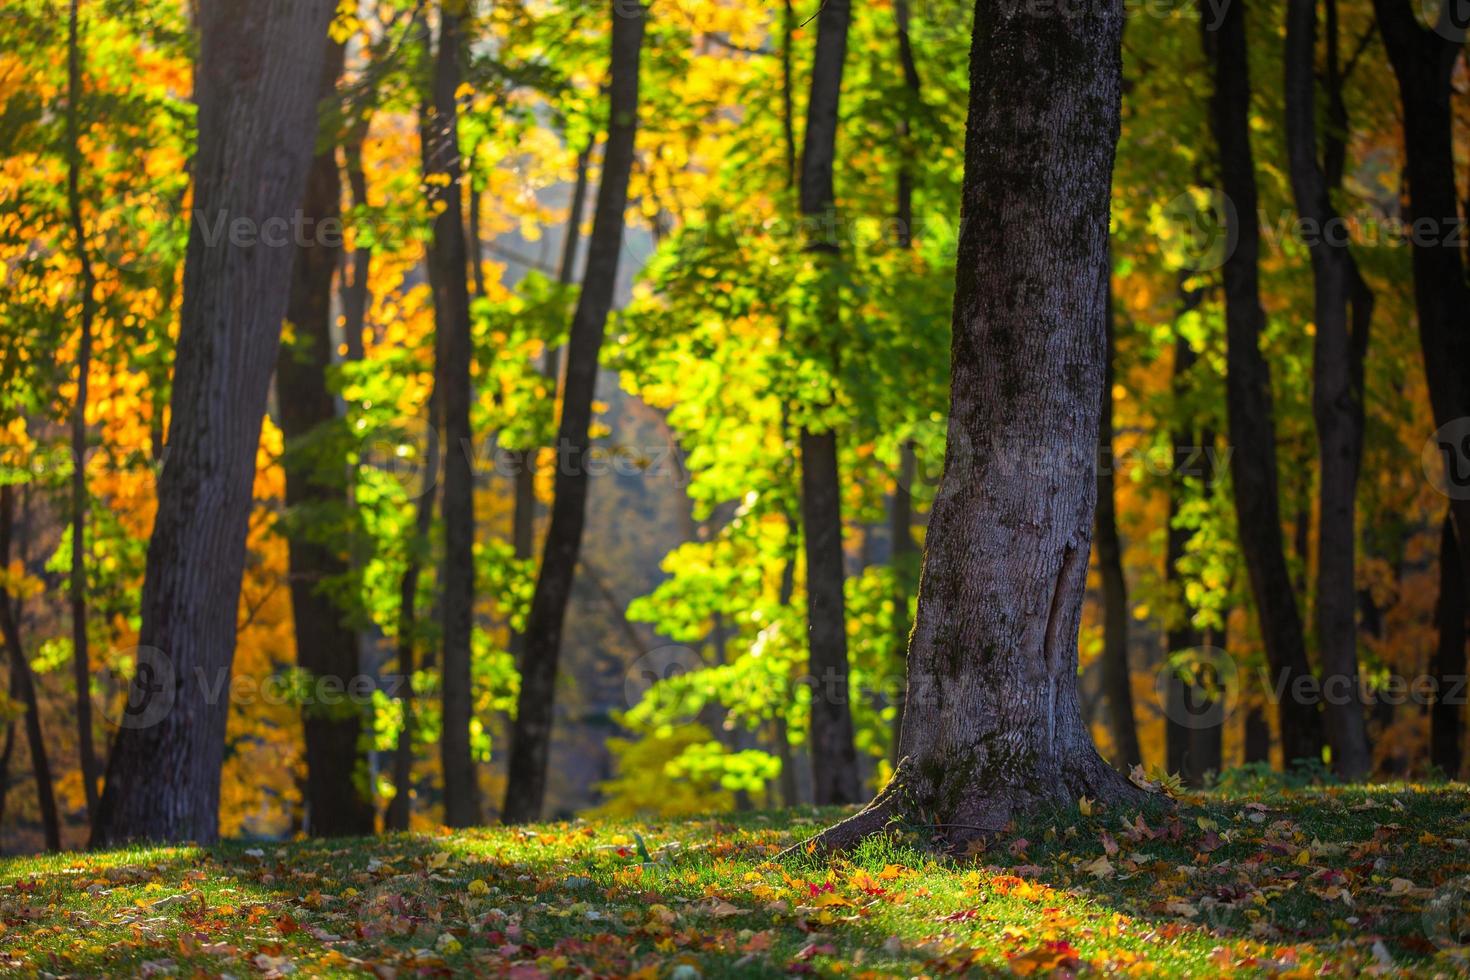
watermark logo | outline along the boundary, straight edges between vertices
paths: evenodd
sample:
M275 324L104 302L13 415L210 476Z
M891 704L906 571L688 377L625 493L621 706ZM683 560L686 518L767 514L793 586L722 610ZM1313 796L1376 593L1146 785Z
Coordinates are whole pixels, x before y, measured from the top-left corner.
M1439 887L1424 905L1421 920L1426 938L1463 968L1470 960L1470 876L1460 876Z
M1451 421L1439 429L1426 442L1421 453L1421 462L1426 476L1435 489L1448 498L1459 500L1470 499L1470 417L1463 417Z
M899 487L914 499L931 504L944 492L944 480L947 467L957 480L970 473L974 460L974 449L964 425L952 424L949 416L941 415L922 420L915 426L912 440L915 446L914 463L911 472L899 471L896 481Z
M399 486L408 500L416 500L432 491L437 479L435 462L439 459L437 430L425 419L420 417L401 417L378 429L363 444L360 451L361 465L372 469Z
M116 683L110 686L113 690L120 688L127 694L125 698L105 698L98 706L103 717L116 727L126 729L146 729L158 724L173 708L178 692L177 678L173 662L161 651L149 645L119 651L112 659L115 666L110 670Z
M1163 246L1177 264L1190 271L1203 272L1219 268L1229 259L1237 244L1238 216L1233 202L1224 193L1212 188L1197 188L1177 195L1160 209Z
M1233 658L1224 650L1209 646L1198 646L1173 653L1160 667L1155 677L1155 689L1158 702L1167 718L1174 723L1191 731L1219 728L1232 713L1239 699L1240 689L1239 670Z
M703 669L706 665L697 652L686 646L673 644L657 648L646 653L631 664L625 675L624 691L626 704L631 707L637 704L655 684Z

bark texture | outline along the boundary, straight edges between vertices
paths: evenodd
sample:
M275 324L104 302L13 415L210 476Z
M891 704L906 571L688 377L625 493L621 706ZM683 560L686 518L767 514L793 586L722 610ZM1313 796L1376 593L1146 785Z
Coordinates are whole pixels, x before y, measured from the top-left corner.
M422 144L427 192L435 216L427 260L434 299L440 361L436 372L444 435L442 631L441 689L443 724L440 742L446 825L466 828L481 823L478 778L470 737L473 708L471 649L475 589L473 547L475 532L473 467L471 456L472 352L467 248L463 216L463 165L460 152L456 95L460 82L461 34L459 17L447 2L440 7L440 23L433 77L433 111L423 123Z
M850 707L848 656L845 622L844 565L837 436L831 429L816 431L804 426L800 435L802 514L805 553L808 618L809 672L813 680L810 734L815 802L821 805L859 802L861 792ZM801 212L814 226L808 246L820 260L834 256L841 249L835 227L836 212L833 179L839 104L850 17L850 0L826 0L820 9L798 186Z
M647 10L614 0L609 5L611 16L611 68L609 86L609 126L581 293L573 317L567 349L565 389L558 435L557 461L551 517L527 626L517 715L513 730L502 819L510 825L539 819L544 797L554 709L554 697L563 626L578 561L586 514L592 409L602 341L613 298L624 229L628 187L634 155L639 103L639 66Z
M1330 197L1326 176L1318 161L1315 64L1316 0L1288 0L1285 60L1286 137L1291 182L1299 216L1318 230L1308 237L1314 283L1313 409L1320 454L1316 621L1324 690L1345 694L1326 698L1325 718L1334 771L1345 780L1361 780L1372 766L1358 676L1355 566L1356 544L1355 508L1363 438L1362 376L1354 377L1353 346L1348 313L1355 267L1345 239L1329 231L1341 221Z
M309 439L337 418L336 399L326 383L332 360L332 284L343 249L333 230L341 221L341 185L334 138L318 151L311 164L301 206L305 233L296 253L285 320L293 327L294 343L282 346L277 357L276 392L281 428L285 442L286 505L291 511L347 502L346 462L331 463L313 456ZM344 690L359 671L359 637L323 586L325 582L348 572L348 556L299 520L288 523L288 570L298 665L311 676L314 690ZM351 704L307 704L302 712L307 769L306 776L307 833L324 836L372 834L375 824L372 806L353 780L362 757L358 745L362 725L360 711ZM329 41L320 92L325 119L329 118L344 57L342 45Z
M1096 496L1095 461L1105 360L1109 193L1119 118L1122 5L1110 2L1075 17L1036 17L986 4L977 7L971 58L971 89L952 344L951 413L944 477L930 517L915 629L910 646L908 711L897 772L889 785L866 809L800 848L825 850L849 846L895 817L934 824L951 846L1002 828L1016 814L1041 805L1074 805L1081 795L1118 805L1137 800L1140 792L1099 757L1082 720L1076 683L1078 635Z
M141 607L140 646L158 649L171 667L174 703L157 725L121 729L112 750L91 838L97 847L137 840L213 842L218 836L218 806L228 698L209 694L228 681L235 647L237 607L259 434L278 345L294 252L289 229L313 151L313 121L332 0L199 0L200 53L196 76L198 147L193 161L195 214L186 255L180 333L177 343L166 459L158 484L158 514L150 543ZM253 223L256 236L230 236L223 225L241 218ZM153 692L138 690L140 702Z
M1285 558L1282 528L1270 369L1259 348L1264 319L1259 290L1259 204L1249 130L1250 100L1244 1L1238 0L1226 6L1214 31L1202 9L1203 40L1213 76L1211 122L1218 148L1221 187L1231 207L1233 246L1223 266L1227 341L1227 410L1239 534L1273 682L1289 693L1297 677L1310 677L1301 618ZM1322 757L1322 727L1316 704L1301 703L1288 695L1278 705L1284 764Z

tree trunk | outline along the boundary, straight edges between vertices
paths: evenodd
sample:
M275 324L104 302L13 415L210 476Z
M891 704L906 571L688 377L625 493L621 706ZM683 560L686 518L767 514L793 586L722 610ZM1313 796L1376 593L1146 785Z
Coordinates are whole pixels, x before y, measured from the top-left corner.
M158 513L150 542L139 645L160 651L175 700L156 725L121 728L112 753L92 835L97 847L137 840L213 842L218 836L218 806L228 700L211 692L228 691L256 455L294 258L289 229L313 151L314 111L333 0L261 0L251 3L199 0L200 53L196 82L198 151L194 159L195 213L185 262L183 306L175 362L167 456L158 486ZM243 220L252 234L230 233ZM156 691L134 691L145 703Z
M359 239L355 244L350 256L351 275L347 277L345 265L340 291L343 314L343 333L349 361L361 361L364 356L363 333L371 300L369 281L373 250ZM344 141L343 149L345 168L353 207L364 207L368 204L366 180L362 156L362 149L369 124L367 117L355 122Z
M1201 15L1204 46L1212 68L1214 88L1211 104L1211 123L1218 146L1222 190L1231 207L1233 245L1223 265L1227 343L1227 409L1239 536L1256 605L1268 663L1284 694L1278 705L1284 764L1289 766L1297 759L1320 759L1322 746L1321 721L1315 704L1304 703L1290 695L1298 677L1310 678L1301 620L1285 558L1281 520L1270 370L1259 346L1264 317L1259 295L1259 207L1249 129L1250 100L1244 2L1228 4L1215 31Z
M857 803L861 793L851 719L845 609L840 476L836 432L803 427L800 436L802 515L805 547L808 615L809 672L813 681L810 734L816 801L819 805ZM835 226L834 163L839 104L850 17L850 0L826 0L820 9L799 181L801 213L818 228L807 247L823 262L832 259L841 249Z
M510 455L514 482L513 525L512 538L516 559L529 560L534 556L535 534L535 463L538 455L536 449L512 451ZM578 154L575 181L569 211L558 276L560 285L569 286L575 281L576 264L587 189L591 147L590 143ZM548 344L543 356L542 372L548 381L553 402L558 398L561 370L559 352L555 346ZM525 645L524 634L516 630L510 637L509 649L519 669Z
M332 282L342 249L330 230L341 221L341 184L333 141L316 155L309 171L301 208L305 233L295 256L286 316L294 331L294 343L282 346L277 357L276 390L280 422L287 449L284 455L287 509L295 511L346 499L345 461L336 469L312 457L311 436L336 419L336 401L326 381L332 361ZM314 690L344 691L359 672L359 634L344 620L344 613L323 589L323 583L348 571L347 557L300 519L289 523L288 544L289 579L298 665L308 674ZM373 833L374 809L354 783L360 761L361 714L359 706L312 702L304 706L303 723L307 768L306 788L307 832L325 837ZM320 94L324 107L333 96L344 63L343 45L329 41Z
M441 755L446 826L467 827L481 823L478 778L470 737L473 708L471 649L475 587L473 547L475 532L470 414L473 397L471 379L472 345L462 187L463 170L460 152L456 95L460 82L461 35L459 18L445 2L440 7L440 23L433 82L433 111L424 121L422 135L423 166L431 213L435 214L427 261L434 302L440 361L437 381L444 428L444 463L443 510L445 551L441 592L442 640L441 677L442 714Z
M612 27L608 134L582 288L571 325L567 354L565 390L556 451L558 460L551 516L528 623L517 714L513 731L502 820L510 825L538 819L544 798L561 636L584 528L588 483L589 434L601 346L615 288L638 120L639 69L646 10L613 0L610 6Z
M1458 779L1462 765L1463 722L1461 713L1466 669L1467 611L1465 573L1459 559L1459 550L1453 521L1447 516L1443 524L1441 540L1439 593L1435 616L1438 633L1438 643L1432 668L1437 694L1431 709L1430 753L1432 762L1450 779Z
M1374 0L1377 22L1397 78L1402 103L1408 194L1404 225L1411 230L1411 252L1420 339L1435 426L1442 427L1470 418L1470 291L1462 248L1463 234L1452 142L1452 72L1464 48L1465 23L1452 24L1445 18L1464 7L1451 3L1443 5L1441 23L1433 30L1420 27L1410 0ZM1470 568L1470 484L1455 481L1450 498L1462 568ZM1470 473L1470 440L1463 432L1437 446L1450 476Z
M41 725L40 712L33 674L25 654L19 626L18 602L13 603L11 597L0 591L0 630L11 661L11 688L26 708L25 725L47 851L60 851L60 827L46 747ZM9 567L14 513L14 490L12 484L0 484L0 567Z
M1195 611L1187 599L1180 568L1193 532L1189 528L1178 526L1177 520L1184 492L1183 477L1198 441L1198 430L1180 425L1171 433L1172 459L1169 481L1165 578L1169 604L1165 634L1166 658L1202 646L1202 637L1192 622ZM1190 780L1192 732L1200 721L1199 693L1191 682L1170 667L1165 668L1165 769ZM1184 393L1187 376L1198 358L1188 340L1181 335L1175 340L1172 386L1176 405ZM1196 297L1186 296L1186 308L1192 308Z
M1097 500L1095 516L1097 557L1103 593L1104 617L1103 679L1110 729L1116 752L1115 763L1126 770L1142 762L1134 714L1129 661L1127 586L1121 559L1121 545L1117 529L1113 443L1114 328L1110 288L1109 305L1105 319L1106 358L1099 427L1100 464L1097 469Z
M950 425L944 477L931 514L916 622L909 654L909 717L893 782L863 811L814 840L816 850L846 847L897 817L936 825L951 846L1003 828L1013 816L1043 806L1072 807L1082 795L1114 805L1136 801L1141 793L1100 758L1082 721L1077 690L1077 644L1096 495L1095 463L1104 372L1110 182L1119 122L1122 4L1092 7L1075 17L1014 17L983 3L977 7L971 58L971 91L954 316Z
M72 480L71 521L72 525L70 591L73 644L73 673L75 686L79 760L89 823L97 808L99 775L93 739L90 657L89 653L86 554L86 523L89 494L86 473L86 414L92 346L95 281L85 234L80 185L82 154L80 145L81 53L79 34L79 0L71 0L69 16L67 121L68 137L68 162L67 185L69 211L80 269L80 312L77 369L77 393L71 421Z
M1307 237L1314 277L1314 313L1313 410L1320 452L1319 507L1316 608L1327 733L1335 772L1346 781L1359 780L1369 772L1371 762L1358 674L1355 565L1356 539L1355 507L1363 437L1363 393L1353 376L1353 346L1348 314L1353 269L1345 238L1330 231L1340 223L1317 154L1315 60L1316 0L1288 0L1285 51L1285 118L1289 170L1299 216L1318 230Z

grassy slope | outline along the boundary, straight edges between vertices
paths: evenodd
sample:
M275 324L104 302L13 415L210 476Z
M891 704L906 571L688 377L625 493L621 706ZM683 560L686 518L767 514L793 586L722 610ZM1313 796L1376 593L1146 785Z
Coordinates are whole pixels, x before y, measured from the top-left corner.
M1068 811L1030 822L982 855L937 864L914 849L917 835L875 841L845 862L775 864L770 857L782 846L814 831L831 813L754 814L633 826L575 823L535 828L343 841L142 850L0 861L0 972L107 974L145 972L365 974L382 965L407 973L457 968L522 977L583 973L682 978L798 972L905 975L959 971L1034 973L1092 967L1172 974L1313 974L1321 967L1463 973L1470 886L1470 792L1464 787L1390 787L1195 801L1142 815L1141 825L1118 813Z

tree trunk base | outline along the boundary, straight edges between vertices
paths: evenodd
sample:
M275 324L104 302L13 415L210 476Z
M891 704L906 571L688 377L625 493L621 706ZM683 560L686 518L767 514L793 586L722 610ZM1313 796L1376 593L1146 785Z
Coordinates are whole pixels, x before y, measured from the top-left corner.
M937 787L920 775L920 768L909 756L900 761L890 782L865 808L805 841L790 846L778 855L777 860L799 857L825 857L852 851L865 840L884 832L891 826L932 829L931 848L937 852L961 854L974 842L991 839L1003 833L1015 818L1049 807L1076 805L1082 796L1107 807L1138 807L1152 797L1092 752L1079 759L1056 760L1029 782L1000 786L982 780L963 786L948 778ZM940 799L952 800L948 805L937 805Z

